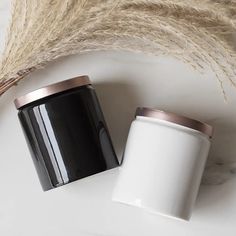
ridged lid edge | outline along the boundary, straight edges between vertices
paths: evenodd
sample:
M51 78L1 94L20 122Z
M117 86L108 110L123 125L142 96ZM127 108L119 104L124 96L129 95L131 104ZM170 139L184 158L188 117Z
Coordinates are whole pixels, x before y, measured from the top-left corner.
M14 102L16 108L19 109L24 106L28 104L43 98L45 98L51 95L68 90L74 88L91 84L91 82L88 76L84 75L85 76L80 76L59 82L40 88L15 99Z
M205 134L210 138L212 138L213 133L213 129L212 126L209 125L200 121L183 116L168 112L163 111L161 110L144 107L138 107L136 111L135 116L142 116L154 118L161 120L164 120L173 123L190 128L201 132Z

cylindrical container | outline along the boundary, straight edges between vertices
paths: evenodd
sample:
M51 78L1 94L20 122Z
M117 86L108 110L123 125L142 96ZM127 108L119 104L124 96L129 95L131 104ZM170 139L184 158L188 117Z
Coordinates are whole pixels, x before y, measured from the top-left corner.
M105 121L94 89L91 84L90 79L86 76L82 76L50 85L32 92L15 100L16 107L19 111L18 115L37 171L42 186L45 191L68 183L118 166L119 164L115 154Z
M189 220L191 213L198 191L205 163L208 155L210 144L209 140L212 135L212 127L204 123L181 116L153 109L145 108L138 108L136 112L136 118L132 123L129 133L125 151L123 161L115 188L113 194L113 200L119 202L140 207L159 214L180 219Z

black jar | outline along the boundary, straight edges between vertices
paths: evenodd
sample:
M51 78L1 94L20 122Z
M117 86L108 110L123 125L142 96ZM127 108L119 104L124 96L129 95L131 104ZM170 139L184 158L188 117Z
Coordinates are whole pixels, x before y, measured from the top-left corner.
M119 165L103 115L95 91L86 75L75 78L56 83L32 92L15 100L16 108L19 110L18 115L38 174L43 190L48 190L91 175L116 167Z

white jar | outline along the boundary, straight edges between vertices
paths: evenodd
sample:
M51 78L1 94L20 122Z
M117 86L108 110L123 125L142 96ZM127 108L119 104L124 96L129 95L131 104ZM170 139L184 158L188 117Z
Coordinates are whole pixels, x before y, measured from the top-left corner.
M120 169L118 180L113 193L113 200L119 202L140 207L159 214L185 220L189 220L194 203L197 195L201 180L202 175L209 150L210 144L209 140L212 135L212 127L206 124L195 120L169 113L153 109L145 108L138 108L136 112L136 118L132 123L127 142L122 165Z

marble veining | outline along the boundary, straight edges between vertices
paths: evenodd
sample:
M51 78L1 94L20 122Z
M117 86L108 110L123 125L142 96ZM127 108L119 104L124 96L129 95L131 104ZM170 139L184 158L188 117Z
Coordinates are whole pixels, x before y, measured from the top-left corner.
M207 165L204 172L202 180L202 184L207 185L216 185L223 184L230 179L236 177L236 162L225 162L224 160L221 160L217 161Z

